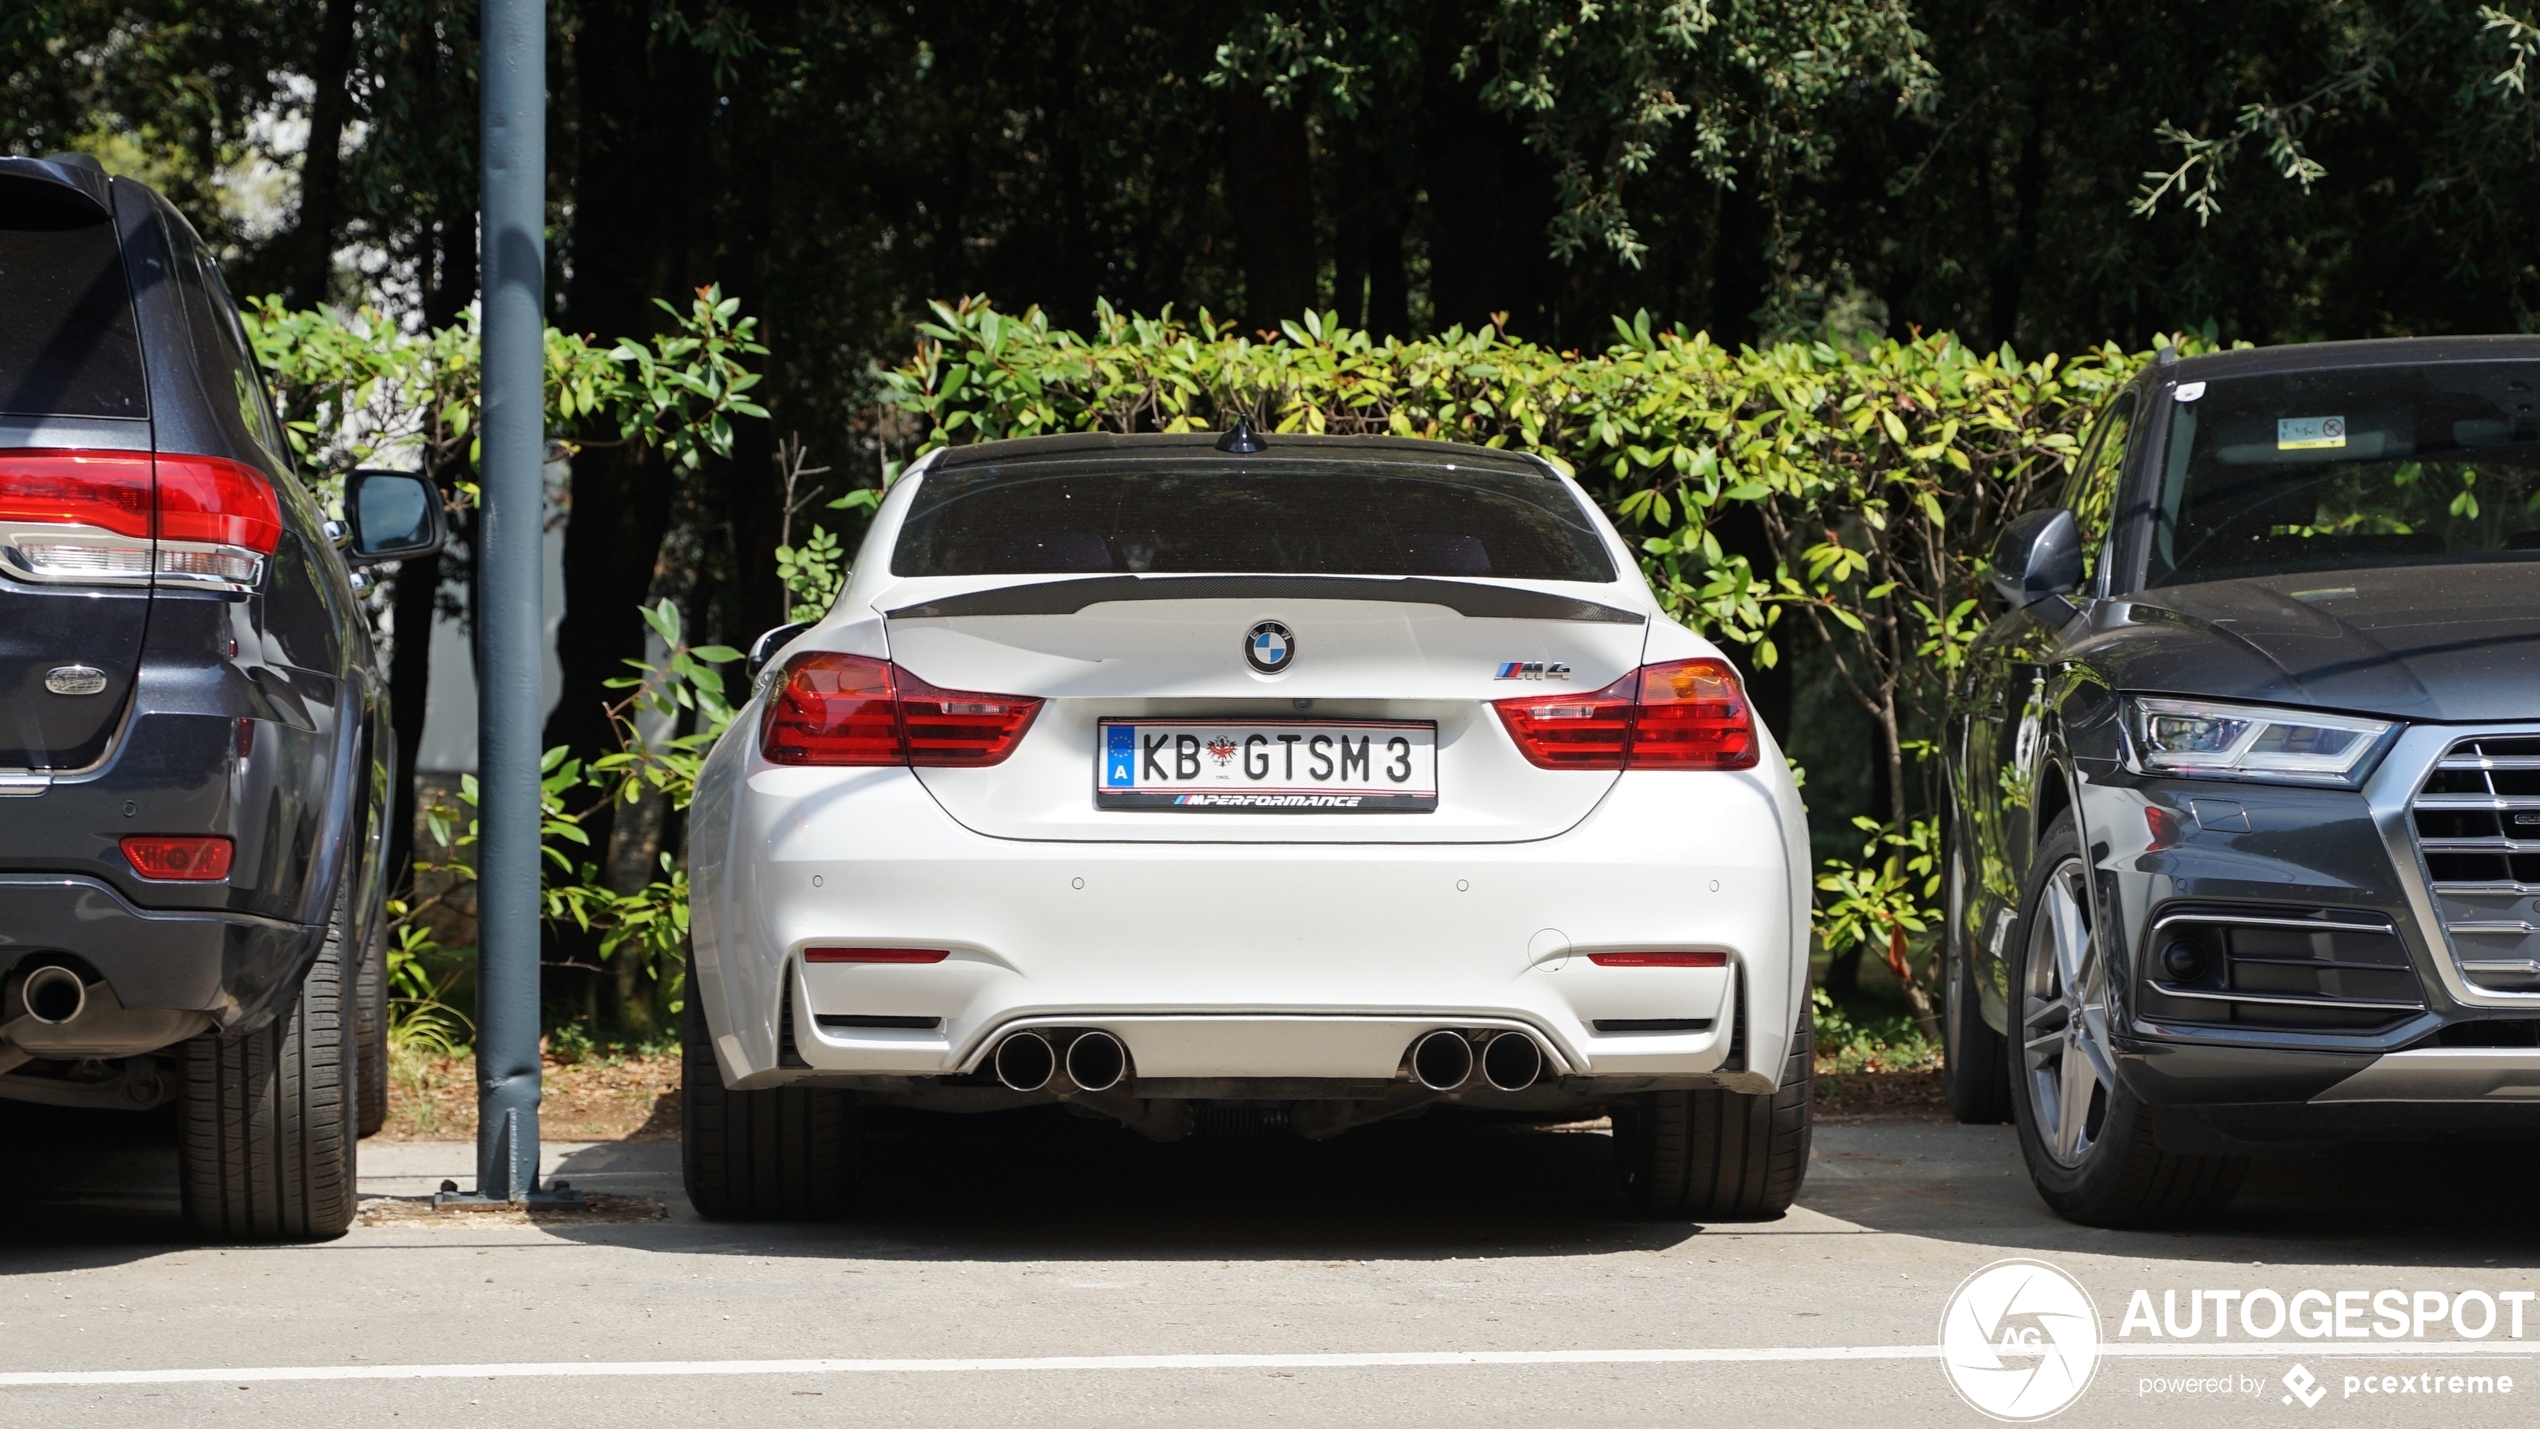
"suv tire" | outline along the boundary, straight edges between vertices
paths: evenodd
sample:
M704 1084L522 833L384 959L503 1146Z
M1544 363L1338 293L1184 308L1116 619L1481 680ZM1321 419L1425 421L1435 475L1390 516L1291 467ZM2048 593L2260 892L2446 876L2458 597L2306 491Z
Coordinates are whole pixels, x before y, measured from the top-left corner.
M358 1012L358 1133L366 1139L383 1129L389 1113L389 1059L387 1033L388 1008L383 931L366 951L355 980L355 1002Z
M2018 1054L2012 1099L2021 1147L2040 1197L2067 1221L2107 1228L2179 1226L2210 1218L2228 1206L2249 1169L2245 1158L2170 1155L2158 1147L2148 1109L2114 1076L2102 1077L2097 1066L2110 1056L2104 1038L2109 962L2089 907L2087 867L2069 809L2050 824L2036 857L2010 943L2014 951L2010 998ZM2071 1005L2086 1009L2080 1030L2068 1032ZM2069 1074L2087 1079L2077 1088L2067 1082L2067 1063L2077 1059ZM2082 974L2076 983L2066 972L2077 966ZM2086 1010L2100 1011L2094 1028ZM2053 907L2063 906L2062 927Z
M682 1178L692 1206L706 1219L725 1221L806 1221L842 1219L853 1202L860 1132L858 1109L851 1093L834 1089L793 1087L738 1092L725 1087L714 1055L696 987L690 983L682 1015Z
M200 1035L182 1044L180 1170L183 1211L191 1232L208 1240L238 1243L328 1239L345 1232L356 1213L359 1084L353 1008L348 1005L344 910L341 903L294 1002L262 1028L240 1036Z
M1626 1197L1635 1210L1664 1217L1700 1220L1756 1220L1779 1216L1792 1204L1802 1186L1810 1153L1814 1088L1813 1017L1806 997L1777 1090L1753 1094L1708 1090L1643 1093L1615 1106L1614 1140Z
M1953 848L1949 875L1956 883L1943 936L1943 1028L1944 1082L1949 1107L1958 1123L1995 1126L2012 1120L2012 1090L2008 1039L1984 1021L1972 950L1962 946L1967 933L1963 925L1967 873L1962 853Z

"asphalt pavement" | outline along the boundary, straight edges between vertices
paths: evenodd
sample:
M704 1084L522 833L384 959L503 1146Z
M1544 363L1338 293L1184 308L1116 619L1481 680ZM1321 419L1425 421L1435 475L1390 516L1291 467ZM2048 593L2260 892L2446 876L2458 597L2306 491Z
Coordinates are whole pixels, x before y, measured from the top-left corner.
M677 1146L657 1142L549 1147L547 1171L587 1190L662 1202L665 1220L518 1225L410 1212L320 1246L244 1249L192 1244L177 1219L167 1123L143 1117L109 1128L12 1111L0 1124L0 1426L488 1423L551 1426L727 1422L767 1425L1684 1425L1984 1423L1958 1393L1939 1349L1944 1310L1962 1281L2003 1259L2037 1260L2077 1281L2095 1310L2100 1353L2041 1347L2034 1304L1976 1306L2009 1374L2086 1374L2057 1423L2525 1424L2540 1396L2540 1311L2530 1193L2540 1158L2520 1147L2369 1148L2262 1165L2226 1223L2198 1233L2106 1233L2061 1223L2034 1199L2009 1130L1883 1119L1822 1125L1803 1202L1774 1223L1698 1225L1634 1218L1616 1198L1604 1132L1431 1116L1310 1145L1281 1132L1219 1133L1165 1146L1058 1112L975 1118L891 1117L877 1132L862 1219L838 1226L734 1226L700 1222L679 1195ZM372 1144L363 1148L366 1195L408 1198L473 1174L468 1144Z

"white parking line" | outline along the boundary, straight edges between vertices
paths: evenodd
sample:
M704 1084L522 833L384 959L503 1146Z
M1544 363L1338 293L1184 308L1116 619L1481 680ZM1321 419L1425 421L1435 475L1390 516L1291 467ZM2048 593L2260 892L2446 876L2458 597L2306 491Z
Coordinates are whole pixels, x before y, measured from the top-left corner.
M1929 1358L1938 1352L1922 1345L1865 1347L1419 1352L1352 1354L1227 1354L874 1359L816 1359L379 1365L23 1372L0 1373L0 1387L355 1380L728 1376L799 1374L1201 1370L1565 1365L1570 1364L1690 1363Z
M1725 1364L1938 1358L1933 1345L1869 1346L1414 1352L1350 1354L1226 1354L988 1358L823 1359L433 1364L0 1372L0 1388L325 1381L615 1377L652 1377L1257 1369L1267 1370L1636 1364ZM2167 1344L2146 1342L2102 1346L2102 1355L2132 1358L2440 1358L2488 1355L2540 1356L2540 1346L2527 1342L2298 1343L2242 1342Z

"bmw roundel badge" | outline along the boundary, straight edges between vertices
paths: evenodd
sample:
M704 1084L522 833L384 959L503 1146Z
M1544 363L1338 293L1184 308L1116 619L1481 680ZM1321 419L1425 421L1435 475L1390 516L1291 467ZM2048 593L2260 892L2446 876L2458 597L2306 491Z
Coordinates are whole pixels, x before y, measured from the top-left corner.
M1244 651L1246 660L1255 671L1265 674L1280 674L1292 664L1296 649L1295 638L1289 628L1277 621L1265 620L1254 625L1245 637Z

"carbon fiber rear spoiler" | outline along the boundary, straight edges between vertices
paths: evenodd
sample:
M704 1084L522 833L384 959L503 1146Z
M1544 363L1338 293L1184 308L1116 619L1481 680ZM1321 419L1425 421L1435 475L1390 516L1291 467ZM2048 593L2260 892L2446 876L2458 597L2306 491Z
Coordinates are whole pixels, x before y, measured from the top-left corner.
M95 160L85 155L61 154L42 158L0 157L0 219L15 223L85 224L112 217L111 181Z
M1586 600L1520 588L1427 578L1263 575L1138 576L1114 575L1023 584L967 593L891 609L885 614L896 619L978 616L1074 614L1092 605L1120 601L1220 599L1269 599L1379 601L1443 606L1470 617L1632 624L1645 624L1645 615Z

